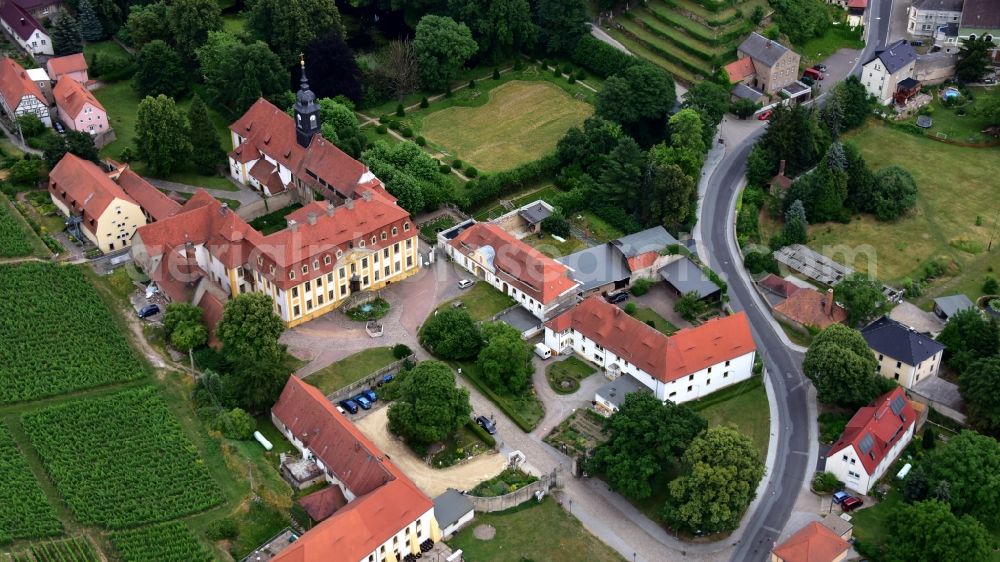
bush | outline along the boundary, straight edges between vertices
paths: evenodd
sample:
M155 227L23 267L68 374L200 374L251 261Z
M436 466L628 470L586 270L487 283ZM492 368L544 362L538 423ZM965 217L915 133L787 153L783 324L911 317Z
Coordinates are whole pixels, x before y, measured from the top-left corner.
M425 108L429 107L429 101L427 97L425 96L426 97L422 97L419 106L421 108Z
M572 75L573 70L571 65L569 64L565 64L562 68L562 72L565 74Z
M639 63L639 59L621 51L589 35L585 35L578 42L571 56L572 61L600 77L605 78L617 73L634 64Z
M389 122L389 128L395 131L399 131L401 127L401 126L400 122L394 120Z
M1000 290L1000 284L994 276L987 276L984 282L982 289L985 294L990 295L997 294Z
M459 159L454 159L451 164L452 167L457 169L461 169L463 166L463 162Z
M569 84L574 84L576 81L577 80L573 77L575 76L570 75L567 80Z
M405 114L405 109L402 103L400 103L402 102L398 103L395 111L395 115L399 117L403 117Z
M403 127L401 131L401 135L402 134L404 138L410 138L413 136L413 132L411 128L409 127Z
M570 235L570 225L562 213L557 210L548 217L544 218L541 224L542 230L551 234L565 238Z
M824 472L816 475L812 483L813 490L820 493L832 493L838 490L843 486L843 482L839 481L835 475L829 472Z
M393 355L397 360L402 359L409 356L413 354L413 350L404 344L400 343L393 346L392 351Z
M239 534L239 529L235 520L229 517L215 521L207 526L205 533L206 537L212 541L229 540L233 540L237 538Z
M212 424L213 429L222 433L226 438L238 440L247 440L251 439L255 428L255 423L252 417L246 412L238 407L220 414L215 419Z
M516 71L520 71L523 70L523 64L519 56L515 61L513 69Z
M765 253L759 252L750 252L745 257L744 264L748 271L753 274L758 274L766 272L778 275L779 271L778 263L770 252Z
M381 135L385 135L388 131L388 127L385 125L379 125L376 129L377 134Z
M379 116L379 122L383 124L387 124L391 122L392 120L391 116L387 114L382 114L384 115Z
M624 305L623 309L626 313L630 315L634 315L637 311L638 307L634 302L628 302Z
M415 140L416 144L421 147L426 146L427 142L425 138L422 136L417 136Z
M585 71L581 69L577 70L574 76L577 80L585 80L587 76Z
M552 75L555 77L560 77L562 74L559 68L557 67L553 67L552 71Z
M476 83L474 79L471 79L468 84L468 86L471 90L472 89L476 88Z
M630 291L634 296L639 297L644 295L648 292L650 288L654 283L652 280L643 278L636 281L631 287Z
M464 173L467 177L471 178L475 178L478 174L478 170L474 167L470 166L467 166L464 171Z
M496 447L496 439L485 430L477 423L471 420L465 426L478 436L488 447Z
M495 67L493 70L492 74L492 78L495 80L499 80L501 76L500 73L499 69Z
M445 97L447 98L451 98L452 96L452 91L451 86L449 83L447 86L446 84Z
M442 162L439 166L439 172L443 174L447 174L451 172L451 167L447 164Z

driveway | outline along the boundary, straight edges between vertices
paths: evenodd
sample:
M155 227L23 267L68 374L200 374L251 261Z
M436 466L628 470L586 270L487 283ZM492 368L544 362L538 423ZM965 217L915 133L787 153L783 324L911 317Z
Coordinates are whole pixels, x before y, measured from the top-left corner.
M673 306L677 299L672 295L663 282L658 282L651 286L649 291L640 297L631 296L631 301L641 308L649 308L651 309L680 329L692 326L689 322L685 320L673 310Z
M546 361L534 355L532 363L534 368L533 383L537 396L545 406L545 413L543 418L536 428L531 432L531 436L541 440L546 436L560 423L578 409L590 407L595 395L596 390L608 382L599 369L595 368L595 373L580 382L580 388L571 394L560 394L555 392L548 383L546 376L546 369L561 361L568 359L568 356L554 356Z
M424 493L433 498L443 493L449 488L468 490L500 473L506 465L506 457L496 453L491 453L480 455L463 464L441 469L432 468L419 458L397 437L388 431L387 408L379 408L355 423L356 427L367 437L411 479Z
M889 317L921 333L927 333L935 336L940 333L944 326L944 322L934 314L923 310L909 302L903 301L894 307L889 313Z
M855 49L848 49L844 48L839 50L832 54L822 61L827 67L827 71L824 75L824 79L818 82L820 93L819 95L826 93L834 86L841 81L847 78L851 73L854 67L859 61L862 51Z

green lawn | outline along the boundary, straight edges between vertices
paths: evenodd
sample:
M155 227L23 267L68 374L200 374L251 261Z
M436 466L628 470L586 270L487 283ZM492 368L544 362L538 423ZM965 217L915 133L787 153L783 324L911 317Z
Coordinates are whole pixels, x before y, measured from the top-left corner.
M571 224L581 229L592 238L602 243L617 239L623 237L624 233L597 216L590 211L582 211L573 215L572 217L568 217Z
M980 132L985 128L993 124L979 114L975 108L975 104L980 98L1000 96L1000 90L995 88L973 87L968 90L975 99L958 106L949 108L942 104L938 88L932 88L932 101L928 106L931 112L929 116L933 122L931 127L927 130L927 134L948 139L971 143L982 143L993 140ZM916 116L908 121L916 123Z
M864 48L864 43L861 39L861 27L853 31L843 23L837 26L830 26L824 35L811 39L796 49L801 54L802 62L807 66L820 62L842 48L859 50ZM843 13L842 9L836 8L837 11Z
M420 228L420 234L430 241L436 241L436 237L439 232L443 231L455 226L456 222L451 216L446 215L437 218L429 222Z
M462 159L482 171L493 172L511 168L536 159L553 151L558 140L572 127L581 125L594 111L589 104L574 99L558 86L546 82L510 81L494 88L487 93L476 90L463 90L459 93L479 94L464 107L454 106L435 110L422 118L418 131L430 142L446 149L450 155Z
M109 56L123 58L128 58L132 56L116 42L112 40L107 40L96 42L87 42L84 46L84 55L89 63L95 54L99 57Z
M587 245L581 241L571 236L566 238L562 243L555 239L549 234L542 233L537 235L531 235L521 240L530 245L545 255L554 258L560 258L587 248Z
M524 189L522 194L514 193L503 196L510 200L514 207L518 208L534 201L541 200L550 204L554 204L555 197L565 192L550 183L546 183L541 186L530 186ZM479 221L488 221L503 215L509 212L498 203L475 212L474 218Z
M889 223L877 222L870 216L856 217L849 224L827 223L810 226L810 246L861 271L870 271L891 284L911 275L926 261L940 257L954 263L952 276L936 281L928 288L919 305L938 295L962 292L974 299L981 295L981 286L988 271L1000 264L996 256L999 249L995 243L992 254L986 251L997 211L996 178L1000 176L1000 148L967 148L950 145L900 131L874 122L846 136L845 141L856 143L868 164L877 168L898 164L914 176L919 190L916 208L900 220ZM846 259L853 252L854 260Z
M864 544L880 546L889 538L887 526L889 517L895 508L902 503L901 493L893 488L882 502L876 505L859 510L852 514L854 527L854 535L858 541Z
M328 394L353 383L396 361L391 347L374 347L354 354L332 364L306 377L306 381L320 389L324 394Z
M115 132L116 140L102 148L101 155L106 157L119 158L122 151L127 147L133 147L136 134L137 109L140 99L132 87L131 80L106 84L93 92L95 96L107 110L110 123ZM189 169L182 169L162 179L208 188L232 191L237 191L238 187L224 177L217 175L204 176ZM209 114L222 146L226 150L230 145L228 127L229 123L215 111L209 108ZM149 175L144 162L132 162L133 170L142 175ZM177 102L178 107L185 115L190 106L191 97Z
M650 308L639 308L632 316L641 321L645 322L652 321L655 329L668 336L678 331L677 327Z
M250 222L250 226L260 231L262 234L267 235L274 233L286 228L287 224L285 216L301 208L302 204L294 203L292 205L273 211L265 215L259 217Z
M708 420L710 426L733 424L743 434L749 436L760 453L761 462L766 458L770 433L770 416L768 402L761 376L755 376L750 379L714 393L709 396L690 403L691 407Z
M546 377L551 388L556 392L562 394L569 394L574 392L579 389L579 382L597 372L596 368L575 356L571 356L568 358L548 365L546 369ZM564 387L562 382L566 382Z
M620 562L624 559L588 532L579 521L562 509L553 498L545 498L541 503L530 501L514 509L502 512L477 514L476 519L448 542L453 549L462 549L466 560L473 562L522 562L527 560L552 561L585 559L592 562ZM496 529L496 536L491 540L485 542L474 537L473 530L477 525L490 525Z
M486 282L478 281L470 288L465 290L461 296L443 303L438 309L442 310L453 306L456 301L461 301L463 307L475 321L487 321L497 314L516 304L512 298L505 294L500 292Z

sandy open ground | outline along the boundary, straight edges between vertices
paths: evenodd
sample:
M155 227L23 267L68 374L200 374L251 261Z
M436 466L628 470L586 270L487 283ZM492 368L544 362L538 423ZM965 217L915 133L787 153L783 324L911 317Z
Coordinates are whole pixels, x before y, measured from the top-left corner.
M410 451L403 442L390 433L387 427L387 408L382 407L356 422L358 429L378 446L407 476L411 478L424 493L433 498L451 488L462 490L470 489L480 482L494 477L502 471L505 465L505 460L500 454L494 453L481 455L466 463L460 465L442 469L435 469L427 465Z

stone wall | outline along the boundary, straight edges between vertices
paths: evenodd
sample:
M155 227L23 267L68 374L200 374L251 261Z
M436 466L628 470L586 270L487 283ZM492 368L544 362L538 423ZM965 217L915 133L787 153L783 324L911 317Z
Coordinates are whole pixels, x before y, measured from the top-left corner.
M272 197L240 205L236 212L241 217L248 222L269 213L288 206L297 201L294 191L286 191Z
M535 494L540 491L546 494L554 487L558 487L558 472L554 470L551 473L544 475L537 481L513 492L502 496L485 497L465 495L472 503L476 512L495 512L509 509L536 498Z

